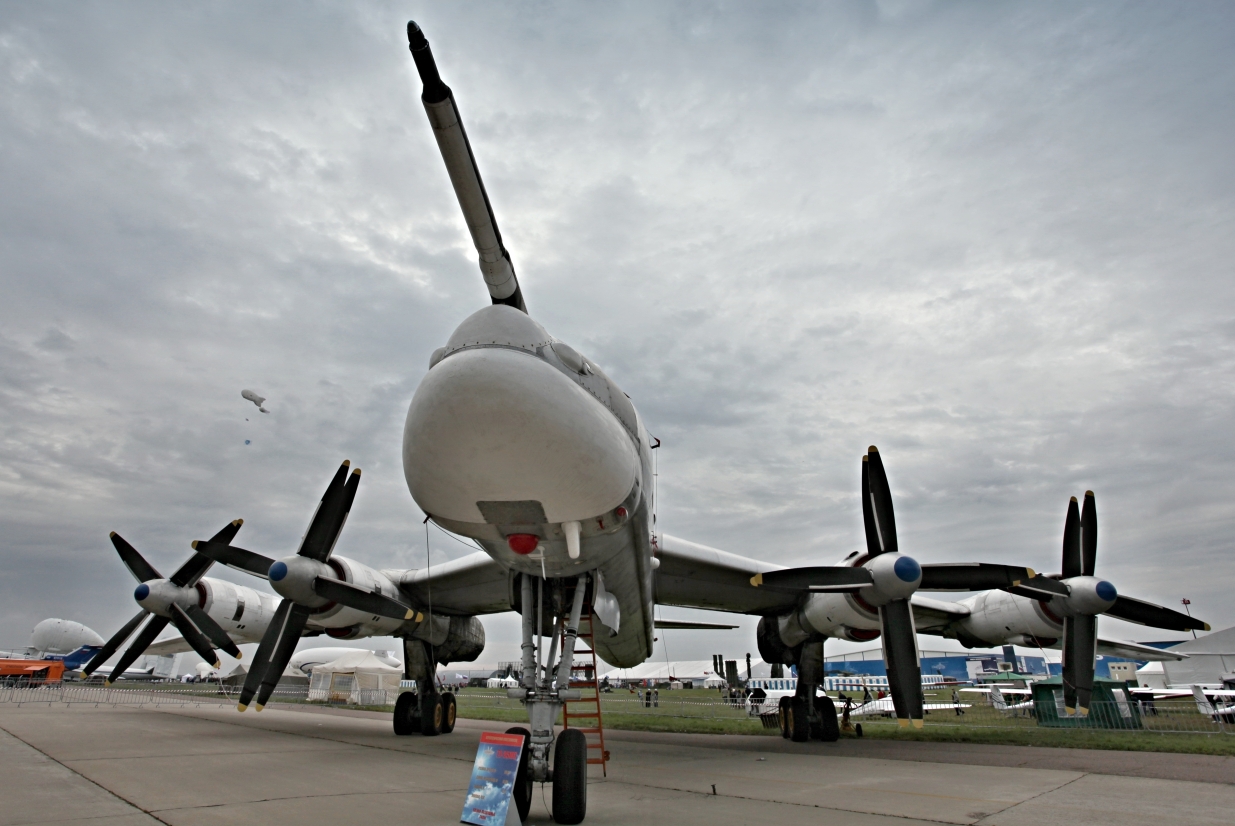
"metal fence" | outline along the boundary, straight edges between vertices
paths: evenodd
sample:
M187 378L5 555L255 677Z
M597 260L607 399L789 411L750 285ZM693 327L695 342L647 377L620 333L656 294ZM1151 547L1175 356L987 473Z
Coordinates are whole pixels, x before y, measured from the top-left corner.
M1202 709L1194 699L1103 701L1093 703L1087 717L1068 716L1061 707L1028 703L999 707L983 698L971 702L967 697L960 708L935 708L927 711L926 725L986 729L1077 729L1130 732L1235 734L1235 711ZM235 703L241 687L215 684L138 684L107 687L77 683L53 683L48 685L0 688L0 704L79 705L133 707L229 705ZM653 718L689 721L724 721L728 730L757 732L765 726L761 716L776 713L776 703L752 706L741 700L729 701L710 692L665 690L648 701L646 693L639 695L622 690L601 694L601 707L607 724L619 727L625 722ZM457 694L459 715L485 717L496 711L516 717L524 712L521 702L509 698L505 692L467 688ZM308 685L278 688L268 702L343 705L391 708L399 691L382 689L363 691L359 703L330 703L310 696ZM851 716L852 723L895 725L891 711ZM928 702L946 702L943 697L927 697ZM845 708L842 702L834 699L839 714Z

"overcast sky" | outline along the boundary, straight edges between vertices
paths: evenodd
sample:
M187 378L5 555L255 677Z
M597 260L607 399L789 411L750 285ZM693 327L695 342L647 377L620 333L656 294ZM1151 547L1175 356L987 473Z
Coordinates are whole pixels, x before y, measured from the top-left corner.
M401 425L432 350L488 296L422 107L403 28L410 17L421 23L458 102L533 317L602 366L625 389L659 438L659 527L674 535L782 564L826 564L863 545L857 485L865 446L878 444L889 467L903 549L923 562L984 560L1057 571L1067 497L1096 490L1101 528L1097 571L1126 594L1176 607L1184 596L1215 629L1235 624L1235 410L1235 105L1235 9L1228 3L394 3L0 4L0 648L24 644L39 618L82 620L107 637L135 611L131 579L106 539L116 529L168 575L201 539L239 515L247 521L236 543L272 554L292 553L331 471L348 457L366 474L338 552L379 567L424 565L426 536L402 476ZM755 650L749 621L738 635L671 634L669 656L679 660ZM495 617L484 662L515 658L516 624ZM1177 637L1106 619L1103 633L1137 640ZM433 558L452 559L469 549L435 532ZM239 398L242 387L266 394L269 416Z

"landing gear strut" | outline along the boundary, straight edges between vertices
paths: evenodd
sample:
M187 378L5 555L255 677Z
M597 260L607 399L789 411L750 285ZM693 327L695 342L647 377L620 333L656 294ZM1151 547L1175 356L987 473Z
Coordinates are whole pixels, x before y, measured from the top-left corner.
M806 642L802 645L798 668L798 680L795 695L781 705L782 734L797 742L805 742L810 739L833 742L839 739L840 730L833 701L825 693L817 697L818 690L823 682L823 643Z
M559 618L558 629L552 630L547 660L543 657L544 625L548 597L546 580L523 574L521 585L522 645L522 687L508 691L508 696L522 700L529 713L531 730L516 778L515 801L523 818L526 814L521 797L525 783L529 807L532 782L553 782L553 819L558 824L579 824L586 816L587 743L582 732L570 728L556 738L555 749L554 725L563 701L579 699L579 692L568 687L588 575L582 574L577 579L569 616ZM559 661L554 665L559 630L564 632ZM549 754L553 749L552 768Z

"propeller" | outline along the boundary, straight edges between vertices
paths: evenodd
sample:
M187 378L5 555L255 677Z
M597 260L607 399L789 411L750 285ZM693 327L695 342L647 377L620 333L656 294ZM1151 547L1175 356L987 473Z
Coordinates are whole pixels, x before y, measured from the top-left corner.
M1065 708L1068 714L1087 715L1091 701L1095 667L1097 615L1104 614L1148 626L1178 631L1211 629L1208 624L1180 612L1137 599L1119 595L1114 585L1095 576L1097 549L1098 525L1094 493L1086 490L1083 506L1079 506L1076 497L1071 497L1066 516L1062 548L1062 583L1068 587L1068 594L1052 598L1048 606L1063 617L1062 677Z
M295 556L275 560L216 539L191 543L197 552L216 561L267 579L283 598L260 643L239 698L238 709L243 712L254 698L256 711L262 709L277 685L314 610L334 602L368 613L404 620L422 616L411 607L380 593L370 592L339 579L327 563L345 523L358 489L361 471L355 468L349 475L350 461L344 461L328 485Z
M921 728L923 724L923 698L921 688L921 676L915 629L909 598L912 594L911 590L907 594L887 601L878 607L884 644L884 653L890 691L899 726ZM862 489L863 519L869 555L873 557L889 554L898 554L898 543L890 488L880 454L874 445L863 458L862 473ZM900 557L892 568L898 578L908 583L923 577L921 568L911 557Z
M107 679L108 684L114 681L141 655L169 623L174 625L189 645L207 662L219 667L215 646L240 660L241 652L225 632L198 604L197 583L214 562L211 558L195 553L169 578L165 579L133 546L117 533L111 532L110 538L121 560L139 582L134 595L142 610L108 640L82 670L85 676L90 676L122 646L145 619L149 620L123 654ZM237 519L218 532L210 541L226 546L242 526L243 520Z

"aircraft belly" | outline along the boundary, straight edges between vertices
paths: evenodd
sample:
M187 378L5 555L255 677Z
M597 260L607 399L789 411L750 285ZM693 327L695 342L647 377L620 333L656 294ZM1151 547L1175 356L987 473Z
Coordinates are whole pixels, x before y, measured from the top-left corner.
M621 505L639 478L639 459L633 439L609 409L553 366L531 354L510 348L479 347L455 352L432 368L415 393L405 422L403 456L406 479L413 498L426 513L448 520L473 523L490 521L478 503L519 504L542 509L545 523L591 519Z

